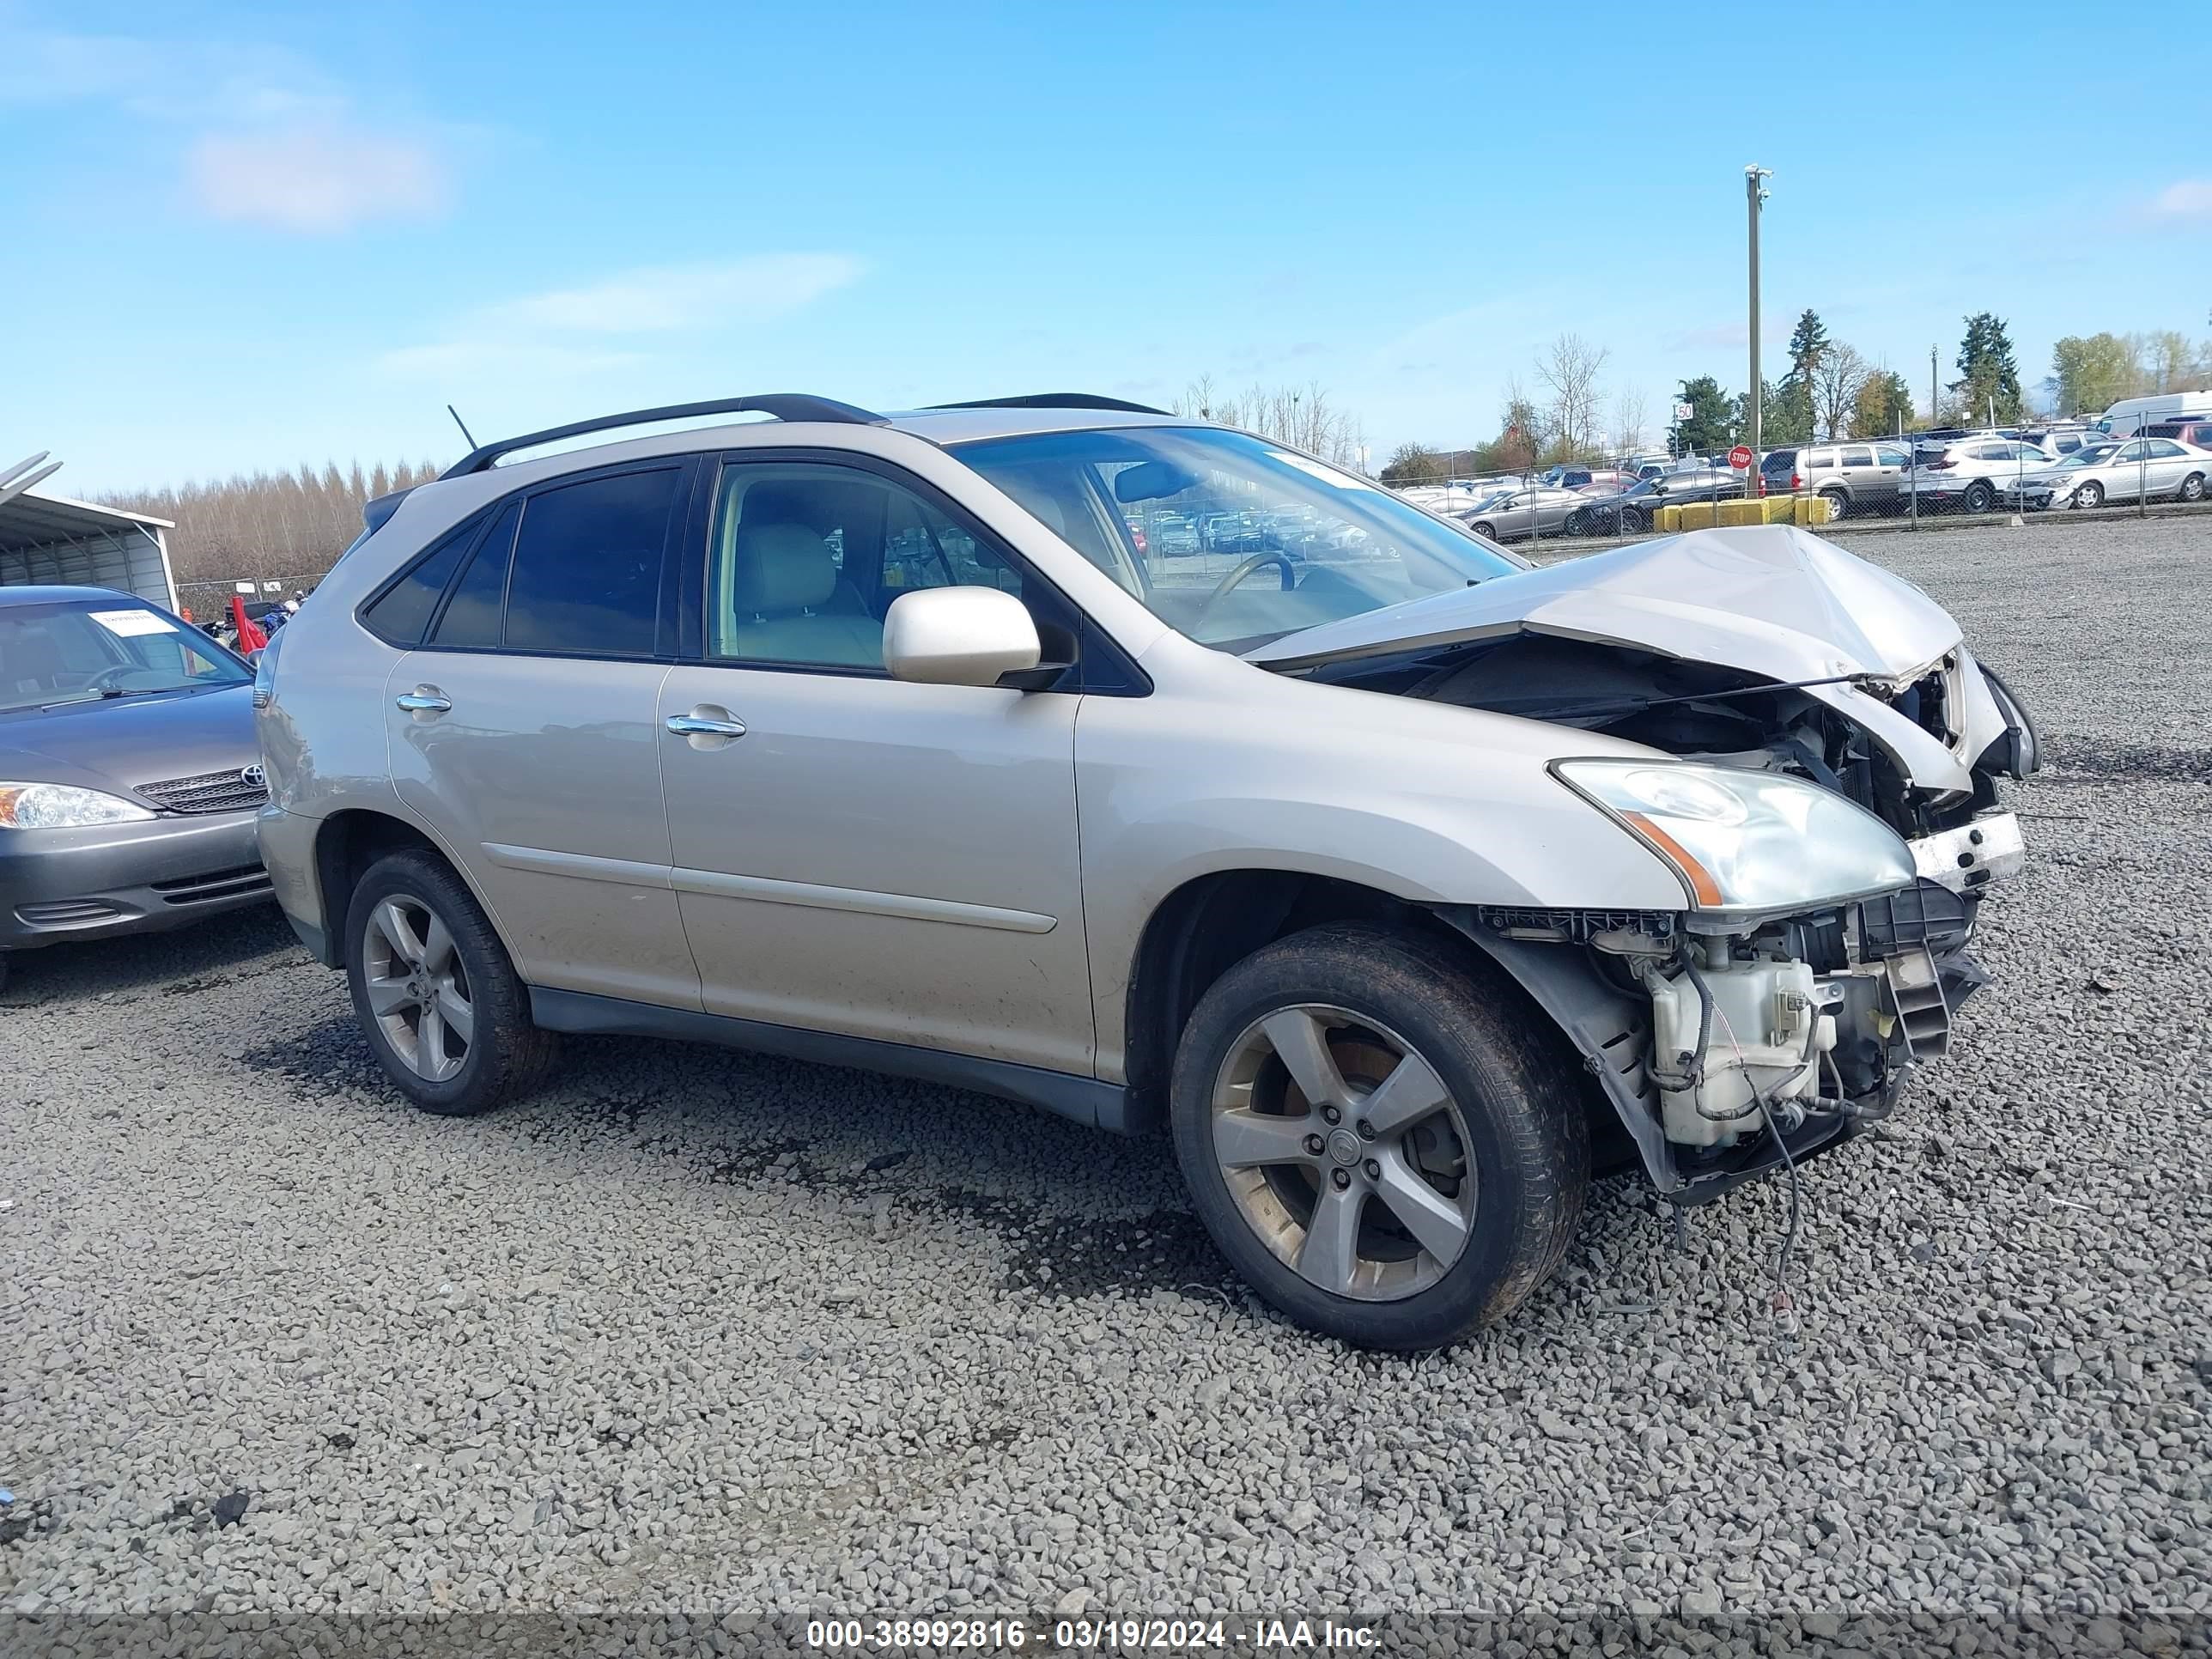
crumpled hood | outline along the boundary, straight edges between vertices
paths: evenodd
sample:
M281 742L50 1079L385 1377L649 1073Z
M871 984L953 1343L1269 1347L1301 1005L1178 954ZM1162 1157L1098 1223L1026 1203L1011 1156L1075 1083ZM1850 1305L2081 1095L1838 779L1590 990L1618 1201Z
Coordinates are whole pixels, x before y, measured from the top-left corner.
M1787 683L1857 673L1890 680L1923 669L1960 643L1960 629L1947 612L1912 585L1795 526L1701 529L1504 576L1294 633L1245 653L1255 664L1286 668L1527 631L1644 649L1686 660L1734 667Z
M1869 731L1917 787L1947 794L1972 788L1972 763L2008 724L1963 641L1960 625L1940 606L1908 582L1794 525L1698 529L1510 575L1297 632L1244 653L1249 661L1279 670L1527 633L1618 646L1745 672L1784 684L1857 678L1899 688L1955 652L1961 701L1959 741L1948 745L1869 691L1850 683L1810 686L1807 691Z

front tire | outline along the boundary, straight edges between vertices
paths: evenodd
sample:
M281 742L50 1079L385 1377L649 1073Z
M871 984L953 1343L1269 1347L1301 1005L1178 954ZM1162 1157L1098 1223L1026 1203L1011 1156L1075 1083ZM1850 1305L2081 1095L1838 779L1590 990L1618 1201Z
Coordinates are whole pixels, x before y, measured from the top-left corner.
M1362 923L1316 927L1269 945L1224 974L1194 1009L1179 1043L1170 1092L1176 1153L1199 1215L1224 1255L1267 1302L1301 1324L1356 1346L1395 1351L1441 1347L1511 1313L1551 1275L1571 1240L1589 1182L1588 1127L1572 1059L1519 992L1443 943Z
M2094 479L2085 482L2075 493L2070 504L2081 508L2094 508L2102 505L2104 499L2103 487Z
M383 1071L416 1107L441 1115L473 1115L538 1090L548 1079L558 1052L557 1038L532 1024L527 993L488 918L465 885L447 865L428 852L410 851L390 854L369 867L353 893L347 916L347 972L357 1018Z

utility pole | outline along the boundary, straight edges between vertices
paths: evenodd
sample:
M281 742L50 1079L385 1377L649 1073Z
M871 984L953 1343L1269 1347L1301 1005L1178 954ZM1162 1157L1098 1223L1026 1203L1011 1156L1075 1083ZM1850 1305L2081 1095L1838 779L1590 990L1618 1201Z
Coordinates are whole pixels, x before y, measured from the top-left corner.
M1754 457L1745 480L1745 496L1753 495L1761 447L1763 416L1759 353L1759 231L1761 207L1769 194L1763 181L1771 176L1771 170L1753 165L1746 167L1748 237L1748 324L1749 387L1747 394L1750 416L1749 445Z
M1930 389L1929 426L1933 428L1940 425L1937 380L1937 346L1931 343L1930 352Z

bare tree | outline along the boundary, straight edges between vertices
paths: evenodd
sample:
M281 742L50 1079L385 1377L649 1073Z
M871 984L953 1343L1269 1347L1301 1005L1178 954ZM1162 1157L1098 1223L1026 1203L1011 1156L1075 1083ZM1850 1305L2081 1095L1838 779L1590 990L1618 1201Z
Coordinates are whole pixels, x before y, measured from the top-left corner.
M1848 343L1830 342L1812 365L1811 385L1815 431L1830 441L1847 436L1861 392L1872 371L1863 358Z
M1643 447L1647 411L1644 397L1640 389L1631 386L1623 387L1616 397L1614 411L1613 447L1621 456L1633 454Z
M1202 375L1191 381L1176 404L1176 411L1250 431L1343 466L1358 468L1365 441L1364 428L1357 417L1337 405L1328 390L1314 381L1301 386L1285 385L1270 387L1255 383L1239 394L1217 392L1210 376Z
M1537 360L1536 373L1551 393L1551 422L1555 446L1567 455L1579 457L1592 451L1598 434L1601 397L1596 378L1609 353L1571 332L1559 335Z
M100 497L106 503L172 520L178 527L168 535L173 571L180 583L313 578L326 571L362 529L361 507L370 496L410 487L436 477L434 465L402 463L395 466L379 465L364 477L358 467L343 471L334 465L275 473L262 472L151 490L112 492Z

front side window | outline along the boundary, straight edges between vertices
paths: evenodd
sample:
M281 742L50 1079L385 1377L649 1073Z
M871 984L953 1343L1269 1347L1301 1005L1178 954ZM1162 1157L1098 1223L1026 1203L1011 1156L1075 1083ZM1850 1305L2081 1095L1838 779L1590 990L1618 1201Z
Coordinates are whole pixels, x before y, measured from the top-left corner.
M880 671L882 629L890 605L906 592L951 586L990 586L1026 599L1024 573L974 533L913 490L869 471L820 463L742 462L726 466L717 488L709 544L706 653L717 659Z
M1218 428L1160 426L1039 434L966 442L953 452L1170 625L1200 643L1245 648L1322 623L1471 585L1526 568L1519 561L1370 482L1252 435ZM1187 523L1224 527L1191 544L1173 527Z
M592 478L534 494L526 501L507 579L502 645L510 651L649 656L655 649L663 557L670 522L679 500L682 469L672 467Z
M241 662L197 630L163 612L120 597L114 599L62 601L0 606L0 714L67 702L202 690L247 684L252 676Z

